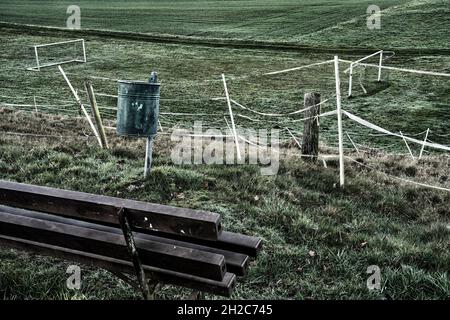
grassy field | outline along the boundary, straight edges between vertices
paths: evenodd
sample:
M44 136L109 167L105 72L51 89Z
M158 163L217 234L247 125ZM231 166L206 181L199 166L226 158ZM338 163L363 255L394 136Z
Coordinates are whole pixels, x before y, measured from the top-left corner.
M448 250L450 243L449 193L398 184L382 175L355 164L347 164L347 186L343 190L333 187L337 180L336 166L330 165L328 169L300 161L296 156L283 156L278 176L260 176L258 167L249 165L227 166L188 165L175 167L170 161L170 140L164 136L158 136L155 146L154 170L149 179L142 179L142 163L144 144L142 140L119 138L111 134L111 152L98 149L94 140L80 137L87 126L83 120L41 115L37 116L2 109L1 114L0 131L10 131L20 122L26 132L65 136L61 139L0 136L0 178L37 184L214 211L222 214L225 229L263 237L264 249L257 261L252 262L249 274L240 280L233 298L314 299L378 299L388 297L396 299L425 299L448 298L450 291ZM103 298L136 298L137 294L117 279L100 270L82 268L82 290L75 292L65 289L66 269L70 262L25 255L9 250L2 250L0 254L0 296L6 299ZM406 156L392 157L375 156L359 159L365 164L392 175L438 184L448 179L448 165L442 165L445 159L436 157L414 164ZM366 270L369 265L379 265L382 271L383 292L366 289ZM180 298L179 290L166 286L161 293L161 298Z
M233 99L259 112L276 113L288 113L302 108L304 93L314 91L321 93L323 100L330 99L322 107L322 112L335 109L334 90L334 70L331 64L289 73L270 76L260 76L264 73L332 59L333 55L262 50L251 50L163 44L98 37L87 37L88 64L71 64L64 67L75 87L83 91L83 80L92 80L96 92L113 95L117 93L116 79L146 79L152 69L159 71L162 83L161 96L161 112L204 114L195 116L175 115L160 117L163 127L171 128L177 126L192 128L194 120L203 122L204 127L212 127L224 130L227 126L224 118L228 113L226 101L210 99L224 96L220 73L225 73L229 79L230 93ZM450 130L450 88L450 78L426 76L389 71L383 72L382 83L376 83L377 69L359 70L355 73L354 86L354 98L343 100L343 108L387 129L409 135L415 135L431 128L430 140L445 144ZM34 104L34 95L41 111L77 114L76 104L63 78L56 68L44 69L40 72L26 72L26 67L35 64L30 45L70 39L70 35L61 32L46 36L39 33L31 34L15 29L2 29L0 33L0 39L4 45L0 58L4 72L0 74L0 103L21 104ZM289 117L266 117L236 107L237 124L243 127L289 129L301 134L303 126L300 115ZM386 65L444 72L450 68L450 56L429 55L423 56L396 55L385 62ZM389 151L407 152L403 142L397 138L375 137L368 135L371 131L345 119L345 128L353 137L355 142L368 146L387 147ZM336 146L337 123L335 117L326 117L321 120L322 141L329 146ZM116 106L116 99L107 97L98 97L101 107L110 108ZM348 76L341 72L343 94L347 92ZM102 109L105 118L115 119L115 110ZM344 55L343 58L357 60L361 55ZM359 78L369 92L365 95L359 85ZM291 138L287 131L282 131L283 138ZM341 71L347 68L349 64L341 64ZM353 147L347 138L346 147ZM87 103L85 94L81 93L82 99ZM34 107L19 107L31 111ZM378 61L376 56L370 63Z
M98 148L61 75L55 67L36 72L26 71L35 61L31 45L74 39L76 33L4 26L0 27L0 179L10 180L220 212L226 229L264 238L264 250L245 278L241 279L233 298L256 299L442 299L450 297L450 255L450 228L449 193L415 186L390 179L386 175L449 188L449 157L426 148L422 161L412 161L402 139L382 137L344 117L344 129L358 145L361 155L355 152L349 139L345 138L346 154L362 163L346 163L346 189L339 189L336 163L328 162L328 168L299 160L297 146L285 128L299 137L303 129L301 115L286 117L266 117L238 108L234 109L237 125L244 127L281 129L283 151L279 175L263 177L255 165L174 165L170 159L171 141L163 132L156 138L153 174L147 179L142 179L143 140L121 138L109 131L111 150L107 151ZM202 121L203 127L225 130L228 111L225 101L210 99L224 96L220 74L226 73L231 97L258 112L285 113L301 109L305 92L316 91L329 101L322 106L322 112L335 110L333 68L332 64L268 77L264 73L332 59L333 53L252 49L163 43L102 36L86 35L88 64L70 64L63 67L84 102L83 82L90 79L97 94L116 95L118 79L147 79L151 70L158 70L161 83L161 113L187 113L196 115L161 115L160 120L165 134L176 127L191 128L194 121ZM328 47L448 49L448 5L443 1L378 1L384 10L382 29L370 34L365 28L367 1L344 0L337 5L335 1L177 1L122 2L81 1L82 26L90 28L174 35L203 39L222 39ZM450 79L386 71L378 84L376 69L358 69L354 81L354 98L343 98L343 108L389 130L422 139L427 128L431 129L429 141L450 145ZM84 267L82 291L71 291L65 288L67 261L46 258L5 249L0 251L0 299L123 299L140 297L130 287L105 271ZM67 1L1 1L0 21L65 27ZM401 51L385 61L386 65L449 73L450 56L431 52L424 54ZM336 154L336 116L320 119L321 153ZM97 96L106 124L114 126L116 100L112 97ZM381 266L382 291L368 291L366 268L371 265ZM166 285L159 294L161 298L184 298L187 292ZM341 63L342 93L347 91L348 79L343 71L349 64ZM357 60L362 52L339 54L342 59ZM411 145L416 156L420 147ZM359 81L369 92L364 95ZM39 112L34 114L34 97ZM45 137L34 137L26 134L49 135Z
M338 2L327 0L280 0L224 1L217 0L185 1L164 0L160 1L85 1L77 1L81 11L81 27L89 29L101 29L185 36L194 38L227 39L297 44L305 46L320 47L422 48L449 49L450 37L448 31L450 16L448 1L442 0L380 0L375 3L382 9L381 29L373 31L367 28L367 9L374 1L362 0L342 0ZM74 2L68 1L31 1L27 0L11 1L5 0L0 3L0 21L62 27L66 27L66 8Z

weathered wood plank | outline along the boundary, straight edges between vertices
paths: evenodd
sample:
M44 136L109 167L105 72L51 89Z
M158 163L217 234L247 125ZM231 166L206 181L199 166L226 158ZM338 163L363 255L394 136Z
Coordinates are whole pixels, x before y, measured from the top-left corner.
M53 222L0 212L0 234L53 245L107 256L122 260L130 260L123 235L121 235ZM155 267L181 272L215 280L222 280L226 271L225 260L222 255L151 241L138 239L139 256L143 264Z
M164 243L167 244L214 253L225 256L226 270L239 276L243 276L245 274L248 267L249 259L248 255L220 249L172 239L134 232L135 239L140 239ZM0 212L3 212L28 217L49 221L57 222L75 226L97 230L117 234L122 234L120 229L118 228L78 220L45 213L0 205Z
M11 182L0 180L0 204L26 209L50 213L58 215L73 217L95 222L119 225L117 213L120 208L126 209L129 214L130 222L134 228L138 228L179 235L185 237L192 237L209 240L217 240L221 232L221 219L219 214L200 210L195 210L118 198L52 188Z
M60 258L80 263L85 265L99 267L114 272L133 274L134 270L131 262L95 254L37 242L11 237L0 235L0 247L14 248L38 254ZM164 283L176 285L193 289L213 294L229 297L231 294L236 282L236 275L226 272L221 282L165 269L143 265L143 267L146 273L154 279Z
M190 238L183 238L179 236L173 234L163 233L155 233L150 230L142 230L143 233L155 235L162 237L168 238L205 246L218 249L230 251L247 255L251 257L256 257L259 252L262 248L262 242L261 238L246 235L232 232L224 231L219 236L217 241L212 241L200 239Z

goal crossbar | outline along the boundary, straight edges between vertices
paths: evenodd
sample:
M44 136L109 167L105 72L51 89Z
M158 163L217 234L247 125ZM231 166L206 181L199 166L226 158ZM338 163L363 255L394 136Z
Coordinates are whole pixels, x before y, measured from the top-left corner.
M75 40L70 40L64 41L45 44L36 45L32 46L34 50L36 63L36 66L31 67L27 68L27 70L34 71L40 71L41 68L54 66L57 65L70 63L77 62L82 63L86 63L87 61L86 57L85 40L83 39L73 39ZM66 60L58 62L49 63L41 65L39 62L39 59L38 48L54 46L62 45L70 43L76 43L81 41L83 53L83 59L74 59Z
M349 71L349 80L348 97L352 97L352 93L353 73L353 68L356 66L361 65L365 65L365 64L361 62L364 61L372 57L379 55L378 74L377 81L380 82L381 80L381 74L383 58L383 50L379 50L379 51L364 57L358 60L354 61L351 62L349 68L347 68L344 72L344 73L348 73ZM365 91L364 86L363 89Z

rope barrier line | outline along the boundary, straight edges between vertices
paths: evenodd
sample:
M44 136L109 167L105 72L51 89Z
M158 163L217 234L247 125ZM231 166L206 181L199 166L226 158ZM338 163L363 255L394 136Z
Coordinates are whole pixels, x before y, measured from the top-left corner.
M270 72L262 74L263 76L272 75L290 72L299 70L316 66L332 63L335 61L333 60L328 60L326 61L320 62L302 66L292 68L283 70Z
M48 138L83 138L87 139L91 138L95 138L95 136L85 135L57 135L37 134L29 133L13 132L9 131L5 132L2 132L0 131L1 134L6 135L24 136L29 137Z
M351 143L359 156L360 152L356 145L355 144L353 140L350 136L346 130L345 132L346 134Z
M324 117L337 114L337 110L333 110L326 112L322 113L319 115L311 117L303 118L301 119L291 120L291 122L296 122L303 121L311 119L316 119L320 117Z
M375 56L383 53L383 50L380 50L376 52L361 58L358 60L352 62L353 67L359 64L363 61ZM350 67L343 71L345 72L343 73L348 73L346 72L350 71L351 67Z
M402 68L386 66L382 66L371 64L363 63L359 63L359 65L364 66L378 68L389 70L404 72L419 74L429 75L438 76L450 77L450 74L430 71L419 70ZM352 61L339 59L341 62L348 63L353 63Z
M285 128L292 137L300 149L301 151L302 147L301 144L297 139L287 127Z
M428 188L444 191L450 192L450 188L441 187L417 182L407 179L401 178L396 176L390 175L384 172L366 164L360 162L350 157L346 156L347 159L356 163L362 166L382 174L389 178L397 180L411 184Z
M247 110L253 113L264 116L279 117L293 115L304 112L310 109L321 105L330 100L326 99L317 104L295 111L288 113L283 114L271 113L263 113L246 107L232 99L230 99L231 102L237 106L245 110Z
M279 70L270 72L262 73L247 74L247 75L233 77L233 76L229 77L230 80L240 80L247 79L253 77L261 77L274 75L281 74L289 72L296 71L313 67L327 64L332 63L335 61L333 60L326 60L328 61L323 61L310 64L291 68L287 69ZM211 82L215 80L205 80Z
M450 147L448 146L443 145L435 143L431 143L426 141L417 140L417 139L406 136L399 134L394 133L369 122L369 121L363 119L344 110L342 110L343 113L352 120L361 124L362 125L374 130L387 134L398 137L403 139L403 138L407 140L423 146L427 146L433 148L448 151L450 151Z

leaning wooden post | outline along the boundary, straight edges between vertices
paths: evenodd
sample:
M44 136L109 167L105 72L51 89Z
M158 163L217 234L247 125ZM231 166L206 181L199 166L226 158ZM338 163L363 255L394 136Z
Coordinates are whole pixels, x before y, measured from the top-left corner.
M334 59L335 72L336 94L337 115L338 121L338 129L339 151L339 156L340 178L340 186L343 187L345 182L344 173L344 162L343 139L342 121L341 98L340 84L339 65L339 60L338 56L335 56Z
M102 142L102 146L107 149L109 148L105 131L102 122L101 116L97 104L93 88L91 83L86 81L85 86L88 97L90 101L92 113L93 113L95 122Z
M305 157L305 160L309 160L316 161L319 153L319 125L320 105L320 93L306 93L304 97L304 108L308 108L305 112L305 117L303 134L302 149L302 154L310 156L311 157Z
M98 133L90 117L80 99L78 95L76 90L73 87L64 71L60 65L58 65L58 68L60 72L63 76L72 93L80 108L84 114L94 134L98 141L100 146L102 147L102 142Z
M145 300L154 300L154 292L150 292L148 284L146 278L145 273L140 260L131 227L131 225L127 216L127 211L123 208L121 208L118 213L118 219L124 236L127 249L131 257L139 285L142 295Z

